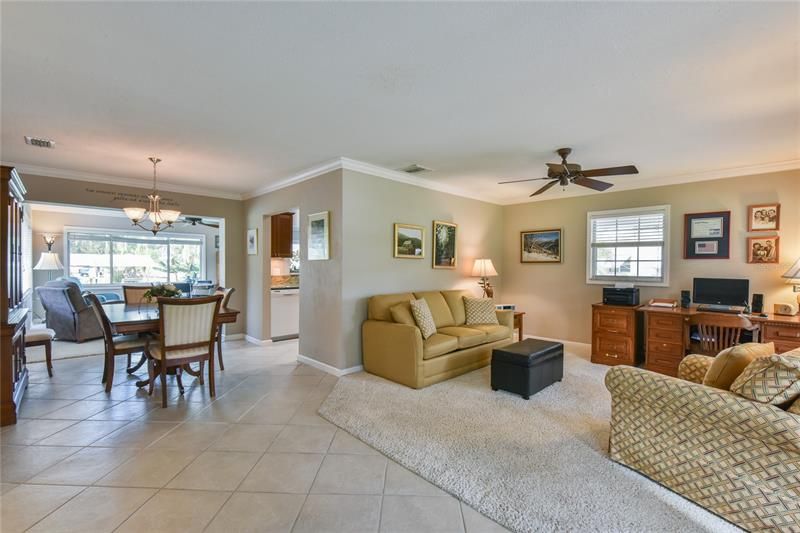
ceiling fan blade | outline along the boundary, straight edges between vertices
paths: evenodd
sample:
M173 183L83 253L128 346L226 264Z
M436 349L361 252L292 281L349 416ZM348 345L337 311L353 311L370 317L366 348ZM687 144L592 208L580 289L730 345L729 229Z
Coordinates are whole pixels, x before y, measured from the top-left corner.
M553 178L546 177L544 178L534 178L522 179L499 182L497 183L500 184L505 184L518 183L531 181L538 180L544 180L551 179Z
M542 187L538 190L530 195L530 197L532 197L541 194L545 192L550 188L559 182L558 180L554 180Z
M219 224L217 224L206 222L201 220L199 223L202 225L213 228L219 228Z
M627 166L613 167L598 169L583 170L581 173L584 177L594 177L620 175L638 174L638 169L633 165L629 165Z
M605 182L584 177L579 177L574 180L573 183L579 185L598 191L604 191L608 189L614 185L611 183Z

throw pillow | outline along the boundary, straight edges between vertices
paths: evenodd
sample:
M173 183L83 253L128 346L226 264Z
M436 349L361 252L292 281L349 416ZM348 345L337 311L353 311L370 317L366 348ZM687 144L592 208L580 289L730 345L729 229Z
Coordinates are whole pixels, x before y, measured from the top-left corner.
M393 322L408 325L415 325L415 320L412 314L409 302L403 302L390 307L390 312Z
M787 412L800 416L800 398L798 398L798 399L794 401L788 409Z
M748 343L731 347L719 353L715 358L703 379L704 385L724 390L730 390L732 385L735 380L754 359L761 357L766 357L775 353L774 342L764 344L758 343Z
M777 405L785 404L794 400L800 396L800 356L772 355L771 356L757 358L750 363L733 383L730 390L739 395L756 402Z
M466 319L466 325L483 324L499 324L497 317L496 308L492 299L488 298L473 298L464 296L464 300Z
M426 300L422 299L412 300L410 303L411 312L417 325L421 331L423 339L427 339L436 333L436 327L429 307Z

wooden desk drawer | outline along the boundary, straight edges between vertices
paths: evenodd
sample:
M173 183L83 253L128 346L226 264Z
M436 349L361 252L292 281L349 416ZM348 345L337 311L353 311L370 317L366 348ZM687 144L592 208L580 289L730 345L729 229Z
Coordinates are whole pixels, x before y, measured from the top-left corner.
M654 341L648 338L647 345L648 358L650 354L657 354L674 357L673 358L677 357L679 362L685 355L685 350L682 343L666 342Z
M678 367L683 357L677 357L673 355L656 353L649 353L647 361L648 365L663 367L674 368Z
M775 341L794 342L800 343L800 327L794 326L771 324L765 324L764 329L763 338L765 342Z
M594 315L594 322L593 326L596 331L603 331L615 334L621 334L626 335L632 333L634 326L635 312L633 311L614 309L596 309Z
M648 329L655 328L682 332L683 328L683 317L657 313L658 312L648 313L648 320L647 325Z
M683 333L682 329L678 330L655 328L649 328L647 334L648 341L674 343L683 344Z
M677 377L678 371L678 365L664 365L652 364L648 362L645 366L646 370L659 373L665 375Z
M768 342L774 342L776 354L780 354L785 353L796 349L800 349L800 342L775 341L765 341Z
M603 334L597 334L593 336L592 351L592 361L597 363L608 364L634 364L634 346L631 338L623 336Z

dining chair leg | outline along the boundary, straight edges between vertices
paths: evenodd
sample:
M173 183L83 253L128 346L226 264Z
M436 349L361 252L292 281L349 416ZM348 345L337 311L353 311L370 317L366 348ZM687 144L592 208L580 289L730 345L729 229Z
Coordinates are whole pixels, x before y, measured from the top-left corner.
M107 363L106 368L106 372L105 389L106 393L110 393L113 383L113 377L115 369L115 354L112 352L106 356Z
M213 352L212 352L209 359L208 370L209 378L208 376L209 388L209 392L211 397L215 397L215 384L214 365L214 361Z
M149 381L148 392L148 396L152 396L154 390L155 376L155 363L153 359L148 359L148 371Z
M46 365L49 377L53 377L52 364L52 342L48 340L45 344Z
M221 371L224 371L224 366L222 350L222 325L219 324L217 334L217 346L218 358Z
M176 367L176 379L179 389L181 395L185 394L184 393L184 387L182 381L182 368L180 367Z
M161 361L160 368L160 375L162 398L162 408L167 408L167 393L166 370L166 365Z
M199 371L197 376L198 382L199 380L200 385L204 385L205 383L203 375L204 361L202 360L200 361L199 362Z

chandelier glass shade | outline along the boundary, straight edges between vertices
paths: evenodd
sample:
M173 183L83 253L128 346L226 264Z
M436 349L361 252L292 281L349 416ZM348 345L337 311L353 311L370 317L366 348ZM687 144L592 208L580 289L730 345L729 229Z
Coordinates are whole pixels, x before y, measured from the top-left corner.
M148 195L149 203L149 208L147 209L140 207L131 207L123 208L125 215L131 220L132 224L146 230L152 232L155 236L158 232L173 226L182 212L175 210L171 210L161 209L159 204L161 199L157 190L157 173L156 168L161 159L154 157L149 158L153 165L153 188L152 193ZM148 227L142 223L149 220Z

